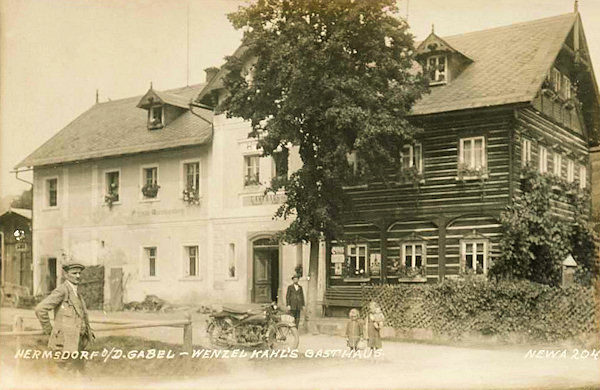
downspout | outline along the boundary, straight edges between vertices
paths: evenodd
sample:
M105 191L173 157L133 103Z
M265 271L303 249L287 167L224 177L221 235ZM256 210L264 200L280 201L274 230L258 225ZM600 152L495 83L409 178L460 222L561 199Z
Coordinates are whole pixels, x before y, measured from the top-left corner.
M33 168L22 170L17 169L11 172L15 172L15 178L20 181L28 184L31 186L32 196L32 202L30 227L30 231L31 239L30 237L31 247L30 249L32 258L31 260L32 262L31 266L35 267L33 256L33 240L34 232L33 228L34 214L33 199L34 195L33 192L33 188L34 184L33 183L19 177L19 173L27 171L33 171ZM32 289L31 293L35 295L35 291L33 291L33 286L35 282L33 275L32 276ZM4 276L5 272L3 272L3 280ZM2 257L2 258L4 262L4 257Z
M189 109L192 114L204 121L213 127L213 123L207 119L196 113L193 110L194 107L201 108L209 110L213 110L214 108L212 107L190 101L189 105Z

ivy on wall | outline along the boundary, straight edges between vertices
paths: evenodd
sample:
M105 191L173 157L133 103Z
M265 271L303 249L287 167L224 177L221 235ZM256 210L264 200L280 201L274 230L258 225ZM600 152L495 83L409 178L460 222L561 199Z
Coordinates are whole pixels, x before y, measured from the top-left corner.
M579 188L579 182L570 183L556 176L540 173L530 167L525 167L522 172L521 183L521 195L514 200L501 215L503 234L500 241L501 255L490 268L491 277L499 279L525 279L555 287L561 283L562 262L571 253L578 265L575 276L580 283L589 284L598 271L598 265L594 253L594 245L592 231L589 225L590 195L588 190ZM568 210L561 211L557 204L568 205Z

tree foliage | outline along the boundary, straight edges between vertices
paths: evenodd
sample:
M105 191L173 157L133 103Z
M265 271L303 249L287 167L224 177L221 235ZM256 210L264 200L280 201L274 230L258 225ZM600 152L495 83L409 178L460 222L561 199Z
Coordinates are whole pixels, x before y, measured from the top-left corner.
M552 175L543 175L531 168L524 168L521 182L521 194L506 210L500 217L504 232L501 241L501 256L491 268L491 276L496 277L513 279L525 279L548 285L559 285L561 281L562 262L571 253L578 265L575 277L584 284L589 284L594 275L598 275L598 264L595 258L593 236L589 223L590 191L580 189L577 182L569 183ZM567 214L559 212L558 204L569 205Z
M24 190L19 197L18 197L11 202L11 207L18 208L28 209L32 209L33 203L33 193L32 189L28 189L30 190Z
M233 26L244 31L241 54L226 58L224 84L228 93L218 109L231 117L241 117L251 123L251 137L256 137L264 156L272 155L283 148L298 147L303 166L288 177L274 180L270 186L273 191L285 186L287 200L277 212L277 217L295 216L284 236L290 242L315 240L323 231L330 238L341 233L340 214L348 210L349 204L341 187L351 179L352 173L347 158L350 153L356 153L366 174L383 176L384 168L399 163L401 145L411 142L417 130L407 122L406 117L413 104L427 88L422 73L414 70L413 39L393 0L259 0L229 15Z

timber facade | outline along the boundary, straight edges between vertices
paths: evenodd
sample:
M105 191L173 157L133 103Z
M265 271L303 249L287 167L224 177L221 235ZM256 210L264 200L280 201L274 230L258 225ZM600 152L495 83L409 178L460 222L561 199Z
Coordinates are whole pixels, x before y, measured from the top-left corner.
M365 284L394 283L433 283L466 273L486 274L500 252L499 242L502 235L500 216L510 202L521 195L520 184L522 169L526 166L569 182L578 183L580 191L588 191L591 174L589 151L592 133L597 130L599 107L597 86L589 58L579 15L576 13L441 39L433 33L417 47L417 57L430 79L431 92L416 104L410 121L424 130L415 143L404 147L401 166L394 168L386 183L371 181L345 188L354 206L345 221L345 237L332 243L327 258L327 285L324 302L326 307L353 306L357 304L355 289ZM568 218L574 212L570 203L554 203L555 212Z

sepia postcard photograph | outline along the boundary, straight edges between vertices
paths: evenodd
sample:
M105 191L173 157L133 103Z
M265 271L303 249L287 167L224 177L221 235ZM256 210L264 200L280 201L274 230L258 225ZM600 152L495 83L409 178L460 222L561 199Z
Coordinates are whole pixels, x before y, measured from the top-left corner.
M600 90L594 67L600 70L600 0L0 0L0 389L298 389L600 389Z

